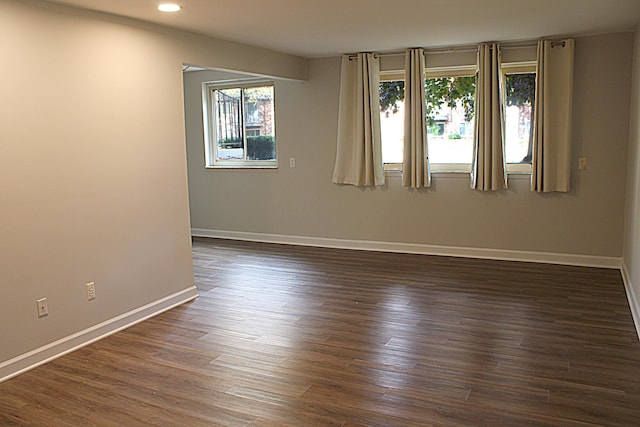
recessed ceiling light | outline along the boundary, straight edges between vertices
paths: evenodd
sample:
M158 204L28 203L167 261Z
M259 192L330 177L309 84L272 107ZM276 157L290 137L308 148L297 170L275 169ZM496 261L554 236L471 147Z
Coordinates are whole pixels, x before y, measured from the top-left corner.
M159 5L158 6L158 10L164 12L177 12L181 10L181 6L175 3L163 3Z

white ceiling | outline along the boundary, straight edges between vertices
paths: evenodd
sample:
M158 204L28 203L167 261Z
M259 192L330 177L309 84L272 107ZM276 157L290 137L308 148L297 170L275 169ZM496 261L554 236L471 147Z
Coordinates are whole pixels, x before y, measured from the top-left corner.
M578 35L633 30L640 22L640 0L336 0L177 0L184 10L175 14L163 14L155 9L160 0L51 0L58 3L129 17L305 57L320 57L360 51L387 51L415 47L449 46L490 41L522 40L565 35Z

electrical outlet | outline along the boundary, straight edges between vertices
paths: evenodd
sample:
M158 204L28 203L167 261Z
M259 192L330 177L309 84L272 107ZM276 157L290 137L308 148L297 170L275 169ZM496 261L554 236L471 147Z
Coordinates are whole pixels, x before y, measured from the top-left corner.
M585 171L588 168L587 157L583 156L581 157L579 157L579 170Z
M296 159L293 157L292 156L289 160L289 164L290 168L295 168L296 166Z
M37 307L38 317L43 317L48 315L48 307L47 300L46 298L42 298L37 300Z
M96 298L95 282L90 282L88 283L86 283L86 287L87 297L88 300L92 300Z

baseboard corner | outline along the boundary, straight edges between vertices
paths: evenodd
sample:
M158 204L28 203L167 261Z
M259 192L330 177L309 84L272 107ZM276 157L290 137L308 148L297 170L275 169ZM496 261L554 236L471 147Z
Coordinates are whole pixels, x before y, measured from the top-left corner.
M196 286L192 285L187 288L93 326L77 332L18 356L0 363L0 383L69 353L159 314L190 301L198 297Z
M620 270L629 304L633 320L639 340L640 340L640 301L634 290L634 288L629 272L628 268L626 264L623 259Z

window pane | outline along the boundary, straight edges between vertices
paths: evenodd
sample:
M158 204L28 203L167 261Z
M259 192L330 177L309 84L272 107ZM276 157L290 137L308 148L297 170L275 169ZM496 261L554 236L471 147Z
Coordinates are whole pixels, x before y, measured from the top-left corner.
M386 111L380 113L382 144L382 155L383 163L403 163L404 127L404 100L398 104L398 112Z
M380 102L381 110L380 114L382 147L382 155L383 163L403 163L404 115L404 81L386 81L380 83Z
M507 163L531 163L532 125L533 122L535 89L535 73L525 73L521 74L509 74L505 76L506 105L505 108L505 154Z
M244 95L245 122L246 138L247 160L273 160L276 158L274 125L274 113L273 86L266 86L262 87L255 87L243 89Z
M476 79L474 75L469 77L456 77L430 78L425 80L425 89L427 116L426 118L428 141L429 158L431 163L471 163L473 150L474 110L475 91Z
M237 88L223 89L214 91L214 96L216 120L216 128L217 160L240 160L244 159L243 137L241 109L241 89Z
M468 77L432 78L425 80L426 116L429 155L431 163L471 163L473 144L475 88L475 76ZM382 155L384 163L402 163L403 157L404 115L404 81L389 81L380 83L381 126L382 138Z

